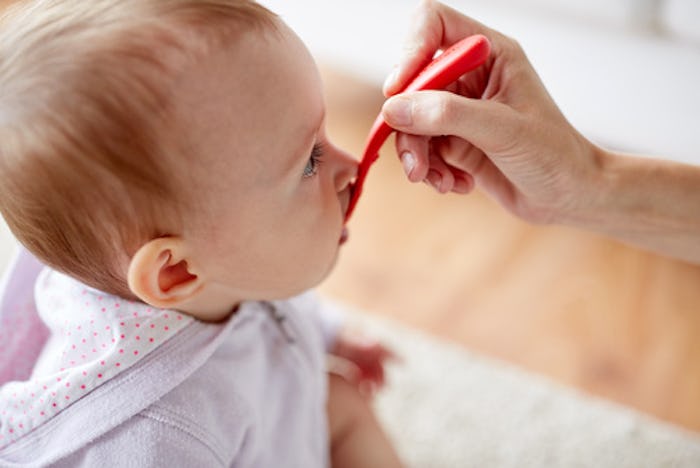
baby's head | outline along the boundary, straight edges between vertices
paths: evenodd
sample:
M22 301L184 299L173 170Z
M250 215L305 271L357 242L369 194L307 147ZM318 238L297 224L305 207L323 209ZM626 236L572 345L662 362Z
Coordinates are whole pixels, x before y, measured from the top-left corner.
M126 297L137 297L157 307L180 309L205 319L222 319L240 300L285 298L317 284L331 270L343 235L343 220L357 163L327 140L324 128L324 105L320 78L308 51L288 27L270 12L248 0L33 0L19 5L0 26L0 209L16 237L41 260L95 288Z

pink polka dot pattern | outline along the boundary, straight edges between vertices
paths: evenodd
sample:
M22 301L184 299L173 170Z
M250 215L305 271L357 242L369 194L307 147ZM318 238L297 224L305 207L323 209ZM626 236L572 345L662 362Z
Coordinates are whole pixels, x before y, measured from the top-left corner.
M90 288L62 274L46 269L39 276L36 287L36 307L44 327L50 329L50 335L42 352L35 364L32 374L27 379L7 382L0 387L0 448L6 446L45 422L96 388L128 369L194 320L190 317L173 310L155 309L145 304L114 297Z

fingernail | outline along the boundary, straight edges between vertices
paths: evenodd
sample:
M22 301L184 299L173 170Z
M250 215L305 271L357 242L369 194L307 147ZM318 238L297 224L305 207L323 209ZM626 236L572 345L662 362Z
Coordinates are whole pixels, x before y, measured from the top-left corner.
M383 107L383 113L385 118L390 125L407 127L412 125L412 101L404 96L395 96L386 101Z
M401 154L400 158L405 172L408 177L414 168L416 163L415 156L411 152L407 151Z
M439 172L432 170L430 170L426 178L426 179L431 186L439 192L440 192L440 186L442 181L442 177Z
M383 89L385 90L389 89L394 83L396 80L398 76L398 67L395 66L387 77L385 81L384 80Z

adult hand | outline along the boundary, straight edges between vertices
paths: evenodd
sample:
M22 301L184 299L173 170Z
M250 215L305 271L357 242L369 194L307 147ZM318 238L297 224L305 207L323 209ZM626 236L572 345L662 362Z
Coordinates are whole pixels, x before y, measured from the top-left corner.
M589 190L598 174L601 152L568 123L547 92L523 51L516 41L469 18L446 6L434 1L423 1L417 12L405 55L384 86L385 95L391 96L404 86L437 52L470 35L483 33L492 43L491 57L478 69L463 76L446 91L423 91L391 97L385 104L382 112L387 123L398 131L396 146L409 179L413 182L426 181L442 193L453 191L466 194L476 184L512 212L528 221L541 222L560 221L576 212L595 193Z
M442 192L454 191L466 193L476 184L512 212L528 221L562 223L600 232L663 254L700 264L700 166L646 157L635 157L596 147L570 125L551 98L517 42L435 1L424 0L417 13L405 56L383 88L387 96L393 95L440 50L469 35L481 33L491 40L492 54L482 67L461 77L448 91L424 91L393 96L384 104L382 112L387 123L400 132L395 142L409 179L414 182L426 181Z

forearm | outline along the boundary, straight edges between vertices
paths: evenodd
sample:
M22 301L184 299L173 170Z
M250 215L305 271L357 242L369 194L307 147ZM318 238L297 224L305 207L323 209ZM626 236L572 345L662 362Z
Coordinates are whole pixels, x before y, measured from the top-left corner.
M596 184L588 188L590 204L568 223L609 235L620 240L669 256L700 264L700 167L676 162L632 156L601 150L601 170Z

